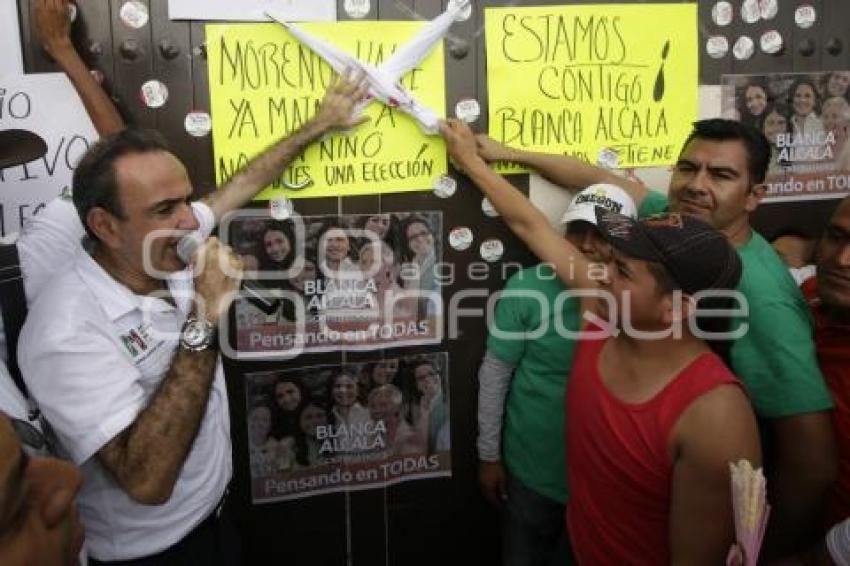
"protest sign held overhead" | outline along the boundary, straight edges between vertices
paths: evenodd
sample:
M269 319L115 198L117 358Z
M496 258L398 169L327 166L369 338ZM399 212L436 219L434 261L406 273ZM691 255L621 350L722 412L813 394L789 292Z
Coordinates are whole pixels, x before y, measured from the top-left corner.
M270 220L257 211L246 212L226 226L229 244L241 256L246 268L246 279L253 279L277 304L276 308L261 310L246 299L236 302L236 357L268 359L274 357L291 358L301 353L349 350L373 350L387 347L439 343L442 335L442 300L440 288L442 213L427 211L362 215L295 216L287 220Z
M329 365L246 374L245 379L252 498L254 503L278 501L334 492L382 487L402 481L451 476L451 462L448 359L447 353L430 353L425 355L377 359L357 364Z
M697 115L697 5L691 4L610 5L487 8L485 14L490 136L510 146L528 150L564 153L594 164L600 161L611 167L653 166L673 163ZM519 169L505 165L505 172Z
M333 74L327 62L278 24L207 25L211 102L217 183L223 182L241 166L271 143L293 131L314 115ZM445 148L441 137L423 133L415 120L397 108L374 101L364 110L371 120L352 131L326 137L310 145L301 157L291 164L274 184L257 197L265 200L283 194L292 198L370 194L419 190L429 190L435 179L446 172ZM340 22L332 24L314 23L298 25L300 29L376 68L388 60L424 25L419 22ZM430 54L400 79L401 87L421 104L440 116L445 116L445 84L442 46L439 42ZM286 187L305 187L295 191Z

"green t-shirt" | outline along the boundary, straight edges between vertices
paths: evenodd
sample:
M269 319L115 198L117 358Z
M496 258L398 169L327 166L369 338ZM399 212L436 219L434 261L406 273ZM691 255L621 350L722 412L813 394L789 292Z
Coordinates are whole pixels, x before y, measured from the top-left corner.
M506 292L526 292L528 296L504 296L499 300L486 348L501 360L516 367L507 398L503 432L503 459L509 471L528 487L554 500L566 502L564 415L565 384L572 365L575 342L559 335L558 326L574 331L579 330L578 299L571 297L556 305L557 297L567 290L549 266L542 264L517 273L509 279L505 287ZM495 328L504 333L517 333L526 336L500 337L494 334Z
M738 321L738 324L749 323L748 331L732 345L730 357L733 371L747 386L756 413L762 418L774 418L831 409L833 404L816 360L812 331L811 315L802 295L783 262L762 236L754 232L749 241L736 249L743 264L743 273L737 289L748 299L749 317ZM644 217L667 211L667 196L651 190L639 207L639 216Z

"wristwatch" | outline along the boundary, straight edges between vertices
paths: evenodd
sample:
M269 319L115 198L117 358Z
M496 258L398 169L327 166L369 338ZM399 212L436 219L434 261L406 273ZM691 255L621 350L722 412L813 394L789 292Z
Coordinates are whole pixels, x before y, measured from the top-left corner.
M198 319L190 316L185 322L182 327L179 341L180 347L188 351L197 352L217 347L217 328L205 319Z

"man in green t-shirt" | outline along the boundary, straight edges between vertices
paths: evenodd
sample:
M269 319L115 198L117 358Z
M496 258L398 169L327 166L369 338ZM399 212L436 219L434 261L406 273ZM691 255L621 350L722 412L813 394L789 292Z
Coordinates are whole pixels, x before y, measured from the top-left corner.
M487 350L479 372L478 442L480 483L483 494L501 510L502 522L503 564L507 566L543 566L572 563L564 520L567 495L565 462L564 401L566 380L571 367L575 342L566 338L564 330L579 332L578 298L571 297L549 264L541 264L515 273L508 281L498 303L487 341ZM561 221L566 225L566 239L590 256L601 242L595 228L597 206L635 218L638 211L626 191L614 185L596 184L575 195Z
M738 289L747 299L749 314L738 322L747 332L732 344L729 357L733 371L745 383L766 437L765 454L769 499L773 508L767 534L764 557L782 557L810 543L818 535L820 513L836 473L836 458L830 414L832 402L815 358L810 318L803 297L773 249L750 225L749 215L757 207L765 191L764 181L770 157L770 145L759 130L724 118L696 121L673 170L667 196L609 171L563 155L530 152L507 147L482 134L478 136L480 154L484 159L513 161L537 170L540 174L561 187L574 188L597 183L612 183L623 187L639 206L640 217L668 210L695 215L725 234L742 259L744 271Z

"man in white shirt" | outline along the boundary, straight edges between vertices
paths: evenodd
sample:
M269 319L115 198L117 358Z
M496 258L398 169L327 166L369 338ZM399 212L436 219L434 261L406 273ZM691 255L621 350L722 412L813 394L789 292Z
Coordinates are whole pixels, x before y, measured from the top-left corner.
M212 237L195 252L193 267L187 269L176 250L181 237L195 231L204 239L224 214L242 205L273 180L311 142L327 131L358 125L351 112L366 93L365 81L344 77L330 87L315 117L287 138L274 144L202 202L190 202L192 189L186 170L155 133L127 130L97 144L83 157L74 174L74 203L94 246L91 255L80 250L68 271L54 278L31 310L21 336L19 352L21 369L31 392L85 478L78 502L93 564L139 559L141 564L227 564L234 560L218 513L232 470L228 404L215 330L241 278L241 261Z

